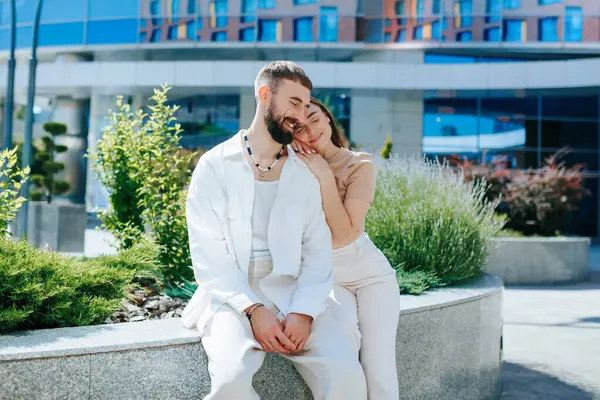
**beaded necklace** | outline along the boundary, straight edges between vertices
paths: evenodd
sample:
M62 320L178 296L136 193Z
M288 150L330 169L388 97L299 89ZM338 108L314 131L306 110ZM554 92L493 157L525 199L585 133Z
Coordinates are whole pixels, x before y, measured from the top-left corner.
M258 162L256 160L251 149L250 145L248 141L247 135L243 135L243 138L245 142L247 149L248 153L258 170L260 171L259 174L261 178L265 176L269 171L271 171L280 159L284 151L285 146L282 146L281 150L280 151L277 155L274 161L271 165L266 168L260 166Z

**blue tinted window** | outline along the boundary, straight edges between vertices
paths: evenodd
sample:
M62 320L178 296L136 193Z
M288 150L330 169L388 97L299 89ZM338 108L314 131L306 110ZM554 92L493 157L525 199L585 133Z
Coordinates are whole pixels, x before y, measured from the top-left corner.
M47 21L58 21L62 20L81 21L86 18L86 2L83 0L45 0L43 4L41 18L42 22ZM20 3L18 0L16 4ZM17 16L19 12L17 9Z
M522 41L522 31L523 21L519 20L503 20L504 36L504 41L509 42L518 42Z
M472 41L472 33L469 31L464 31L466 32L461 32L457 33L457 39L455 39L459 42L468 42Z
M160 41L161 31L160 29L157 29L153 30L150 38L150 42L158 42Z
M486 7L486 13L485 22L489 23L490 22L496 22L500 20L501 8L502 10L501 0L487 0Z
M40 25L39 36L39 46L53 46L68 45L83 44L84 24L83 22L76 22L72 23L67 23L45 24Z
M241 5L241 11L242 15L240 18L240 22L244 23L254 21L257 9L257 0L242 0Z
M538 0L538 4L541 5L546 5L551 4L560 3L563 1L561 0Z
M406 39L406 30L404 29L397 31L396 42L404 42Z
M384 41L386 42L390 42L391 40L391 33L389 32L385 32L384 37Z
M123 20L113 20L89 21L87 25L87 44L106 44L129 43L136 43L138 32L137 19L125 19ZM159 32L161 30L155 30Z
M275 8L275 0L259 0L259 7L263 9Z
M312 4L317 3L317 0L294 0L293 4L296 6L301 5L308 4Z
M423 15L425 14L424 9L424 0L417 0L416 9L417 18L417 22L422 22L423 20Z
M459 7L461 18L461 27L470 27L472 26L472 22L473 6L472 0L462 0L460 3Z
M294 41L301 42L313 42L313 17L305 17L303 18L299 18L294 20Z
M196 13L196 1L198 0L187 0L187 14L191 15Z
M436 54L426 53L424 57L424 62L427 64L453 64L474 63L476 62L476 58L472 56L451 55L441 54Z
M554 42L558 41L558 17L551 17L549 18L543 18L538 21L538 40L546 42Z
M196 38L195 39L196 32L195 25L194 21L191 21L187 23L186 30L186 35L187 39L191 40L195 40Z
M320 41L325 42L333 42L337 41L338 35L338 14L337 7L325 6L321 6L320 25Z
M139 0L89 0L89 17L92 18L121 17L134 17L138 16L140 8ZM87 2L84 0L78 0L82 3Z
M171 0L171 15L173 18L171 19L175 22L179 20L178 16L180 13L180 0Z
M440 13L441 9L441 0L432 0L432 14L436 14Z
M227 32L225 31L220 31L216 32L213 32L211 38L213 42L226 42L227 40Z
M227 14L228 12L228 1L226 0L215 0L214 5L215 3L215 13L217 17L216 20L216 27L223 27L227 26L228 22Z
M424 39L423 38L423 26L418 26L414 28L413 33L413 39L418 40Z
M396 0L395 5L395 11L396 15L401 16L405 14L405 0Z
M240 30L239 40L245 42L251 42L255 41L255 28L253 27L249 27Z
M436 40L440 40L442 35L441 23L438 19L437 21L433 22L431 26L432 30L432 38Z
M160 14L160 0L151 0L149 6L150 15L155 16L161 15Z
M177 25L169 27L168 34L168 39L171 40L177 40L178 38L178 26Z
M501 38L500 35L500 30L499 26L494 28L489 28L484 31L484 40L490 42L499 42Z
M276 20L259 20L259 41L272 42L277 41L277 37L278 21Z
M520 0L504 0L504 8L507 9L513 9L520 8Z
M582 11L581 7L566 7L565 14L564 40L568 42L575 42L582 41L583 37L582 33L583 27L583 20Z

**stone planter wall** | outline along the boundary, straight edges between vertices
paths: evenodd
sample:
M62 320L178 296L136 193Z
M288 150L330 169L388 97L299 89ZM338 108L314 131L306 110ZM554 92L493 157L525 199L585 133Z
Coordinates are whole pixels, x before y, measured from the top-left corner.
M206 357L196 331L185 329L178 318L154 321L18 332L0 337L0 381L2 385L0 400L33 399L159 399L198 400L208 393L210 386ZM502 282L495 277L486 276L470 285L433 291L422 296L403 296L396 350L401 399L406 400L438 399L451 400L490 400L499 397L502 356ZM273 354L268 354L263 366L254 378L254 385L263 400L308 400L313 397L290 362Z
M505 238L495 238L490 241L491 247L485 268L488 273L498 276L504 280L505 284L548 284L574 282L586 280L589 274L589 256L590 238L553 237L549 238L528 237L518 238L507 237Z
M55 251L60 252L68 252L79 253L84 251L84 243L85 231L87 224L87 214L85 205L81 204L74 204L65 202L53 201L50 205L45 202L28 202L28 241L42 248L46 246Z

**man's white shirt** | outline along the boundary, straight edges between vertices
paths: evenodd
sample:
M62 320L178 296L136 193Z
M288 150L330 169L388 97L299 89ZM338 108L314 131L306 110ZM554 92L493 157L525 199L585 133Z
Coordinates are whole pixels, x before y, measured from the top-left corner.
M225 303L240 313L249 306L260 301L250 288L247 277L252 245L251 219L253 207L255 184L254 174L246 160L240 132L232 138L210 150L201 157L193 173L187 197L187 220L191 255L195 278L199 286L182 314L182 323L190 329L196 325L201 335L207 321ZM333 285L331 234L323 212L319 181L308 168L290 148L278 182L277 196L272 208L268 228L269 248L273 262L273 272L259 283L261 290L281 311L279 319L292 312L310 315L315 318L326 309L328 297Z

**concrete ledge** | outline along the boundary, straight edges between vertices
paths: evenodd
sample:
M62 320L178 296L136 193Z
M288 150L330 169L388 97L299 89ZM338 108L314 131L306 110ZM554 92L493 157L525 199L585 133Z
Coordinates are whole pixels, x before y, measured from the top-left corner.
M485 269L488 273L501 277L507 285L513 284L518 285L568 283L587 280L589 274L589 266L590 238L580 237L521 237L517 238L507 237L490 239L491 245L490 254L486 263Z
M178 318L134 323L26 331L0 336L0 379L3 383L0 399L116 399L198 399L207 394L210 386L206 357L196 331L183 328ZM472 284L433 291L422 296L403 296L396 352L399 361L398 372L402 399L443 398L447 400L495 399L500 393L503 283L495 277L484 276ZM263 399L282 399L307 400L312 398L308 389L290 362L270 353L254 380L254 385Z

